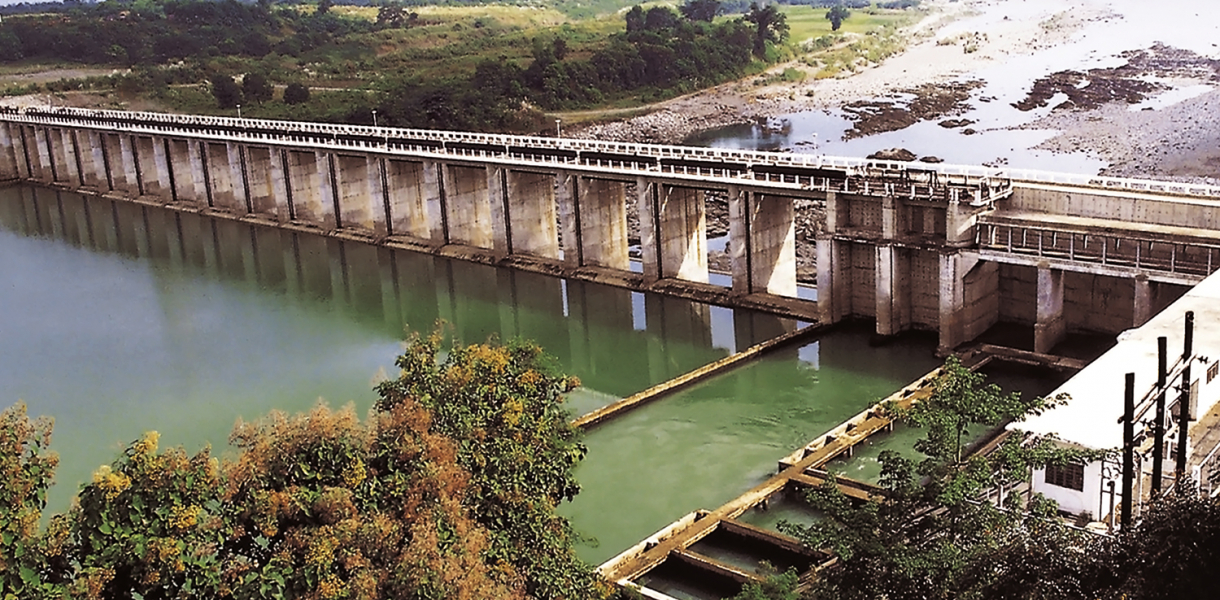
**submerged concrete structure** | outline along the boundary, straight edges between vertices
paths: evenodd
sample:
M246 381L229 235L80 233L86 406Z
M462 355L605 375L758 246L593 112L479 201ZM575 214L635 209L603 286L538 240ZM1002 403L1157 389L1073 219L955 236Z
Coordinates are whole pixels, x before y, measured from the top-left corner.
M58 108L0 112L0 180L23 180L190 211L313 230L449 256L736 306L758 308L825 324L852 318L873 319L881 337L913 329L936 331L944 353L977 337L998 322L1015 323L1033 332L1033 351L1048 352L1071 330L1115 333L1141 324L1220 265L1220 191L1215 188L973 167L939 166L790 154L576 140ZM803 298L796 279L796 201L824 203L827 218L817 246L817 301ZM731 271L728 285L712 284L708 254L708 194L727 199ZM638 246L630 225L638 222Z

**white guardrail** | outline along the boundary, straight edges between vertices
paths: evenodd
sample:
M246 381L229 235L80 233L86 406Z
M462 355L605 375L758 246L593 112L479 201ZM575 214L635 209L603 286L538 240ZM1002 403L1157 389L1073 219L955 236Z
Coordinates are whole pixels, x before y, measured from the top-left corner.
M993 178L1024 182L1067 185L1220 199L1220 186L1143 179L1121 178L1021 169L1003 169L983 166L916 163L798 153L788 153L562 138L377 127L353 125L139 112L81 109L66 107L35 108L0 111L0 120L44 124L81 125L78 120L97 119L144 120L142 124L107 124L106 129L167 133L181 126L192 128L216 128L215 137L239 140L291 140L294 134L328 134L336 136L335 145L375 149L379 146L372 142L337 141L337 135L352 135L386 139L403 138L432 141L515 146L543 149L595 152L662 158L814 168L902 170L968 178ZM235 135L234 130L264 130L258 133ZM469 155L489 155L474 150Z

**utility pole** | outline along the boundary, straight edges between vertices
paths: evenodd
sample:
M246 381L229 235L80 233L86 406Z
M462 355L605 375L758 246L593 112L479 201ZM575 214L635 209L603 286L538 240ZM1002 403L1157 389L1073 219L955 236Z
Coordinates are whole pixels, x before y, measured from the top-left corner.
M1186 476L1187 454L1190 416L1189 407L1191 392L1191 364L1193 357L1193 335L1194 311L1187 311L1185 317L1184 348L1182 357L1184 364L1181 385L1179 391L1177 457L1175 475L1175 480L1179 482Z
M1158 339L1158 372L1156 405L1154 427L1153 468L1151 486L1151 494L1154 498L1160 495L1162 483L1162 472L1164 456L1165 415L1166 403L1167 367L1167 337L1161 335Z
M1134 389L1135 373L1127 373L1125 379L1124 407L1123 440L1122 492L1121 507L1121 529L1126 530L1130 525L1131 521L1134 467Z

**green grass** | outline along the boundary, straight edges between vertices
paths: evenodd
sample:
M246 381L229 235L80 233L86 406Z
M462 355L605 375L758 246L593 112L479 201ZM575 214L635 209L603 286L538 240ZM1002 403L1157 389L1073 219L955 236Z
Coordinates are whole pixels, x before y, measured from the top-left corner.
M906 48L907 38L899 29L914 22L925 13L921 11L884 10L874 9L854 10L838 31L833 31L829 20L825 18L826 9L814 9L804 6L785 6L780 9L785 13L790 29L790 42L800 48L799 60L807 66L818 80L856 71L865 64L878 63Z

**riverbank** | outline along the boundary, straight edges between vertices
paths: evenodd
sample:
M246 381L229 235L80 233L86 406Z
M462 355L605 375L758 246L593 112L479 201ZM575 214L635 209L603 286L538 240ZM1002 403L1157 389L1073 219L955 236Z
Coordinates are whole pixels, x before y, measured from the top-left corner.
M944 84L1015 55L1034 53L1064 42L1089 22L1114 18L1105 6L1091 0L1025 0L1018 5L1006 0L979 0L964 2L930 1L931 14L904 31L908 41L906 50L877 64L869 64L840 77L756 86L753 79L723 85L656 105L656 112L620 121L574 128L566 133L579 138L655 143L680 143L695 133L729 125L766 121L771 118L802 111L835 109L854 104L866 108L880 99L906 93L926 99L930 110L917 111L913 118L924 121L953 113L953 103L940 99ZM772 73L803 66L796 61L773 67ZM906 126L896 121L890 129L874 127L869 131L892 130Z

